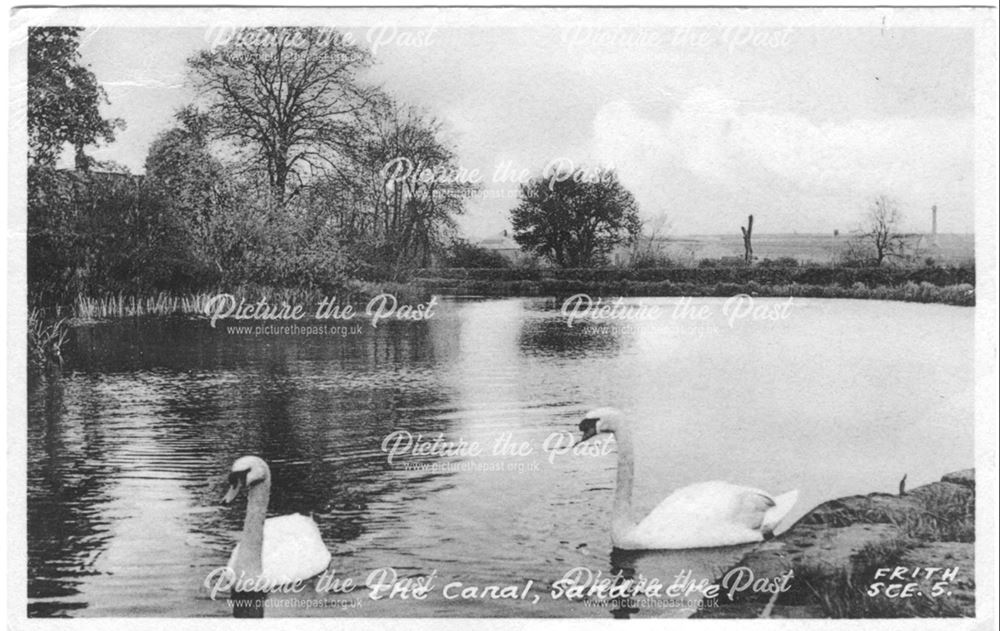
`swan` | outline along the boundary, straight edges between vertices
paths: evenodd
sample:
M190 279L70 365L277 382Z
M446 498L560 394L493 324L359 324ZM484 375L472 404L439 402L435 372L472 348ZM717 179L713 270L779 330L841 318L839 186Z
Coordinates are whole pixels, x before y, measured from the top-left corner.
M791 491L775 497L761 490L717 481L692 484L673 492L637 524L632 517L632 493L634 470L633 442L631 428L621 411L605 407L588 412L578 426L582 434L577 446L600 433L614 433L618 448L617 485L614 498L612 522L612 542L617 549L628 550L681 549L735 545L762 541L773 536L774 529L797 501L798 491Z
M324 543L317 525L312 519L298 513L265 519L270 494L271 480L270 469L264 460L255 456L244 456L234 461L228 478L229 488L221 503L228 505L237 497L241 490L246 489L248 498L243 530L240 540L234 549L227 566L233 573L237 584L248 580L255 589L240 593L254 593L267 592L287 584L305 580L324 572L331 560L331 554Z

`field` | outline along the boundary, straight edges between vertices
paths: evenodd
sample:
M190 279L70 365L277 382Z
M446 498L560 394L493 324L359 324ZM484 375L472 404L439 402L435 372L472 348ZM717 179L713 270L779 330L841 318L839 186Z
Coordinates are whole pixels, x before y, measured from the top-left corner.
M837 263L852 237L844 234L754 234L752 243L755 258L759 261L789 257L804 263ZM655 246L659 253L682 265L692 265L705 258L743 257L743 246L742 237L739 233L728 235L698 235L671 237L657 241ZM933 258L936 264L955 265L971 263L975 258L975 239L973 234L943 234L933 235L914 234L907 236L904 254L918 260ZM614 254L617 263L626 260L627 253L623 251Z

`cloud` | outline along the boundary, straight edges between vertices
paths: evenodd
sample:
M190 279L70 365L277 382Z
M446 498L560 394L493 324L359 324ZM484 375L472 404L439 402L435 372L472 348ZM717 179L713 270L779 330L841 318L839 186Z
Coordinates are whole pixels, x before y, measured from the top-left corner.
M115 81L106 81L101 84L106 89L120 89L124 90L139 89L188 89L188 87L181 78L170 82L161 79L151 78L140 78Z
M755 160L775 174L807 186L864 190L885 189L891 194L902 194L918 189L930 193L934 187L960 181L971 169L972 120L963 119L928 118L920 119L853 120L845 123L814 124L803 117L771 114L753 114L739 120L734 135L734 142L748 159Z
M831 204L851 204L880 192L919 207L941 202L955 206L970 205L964 209L971 230L971 188L973 124L971 118L915 118L857 119L817 123L794 113L755 110L713 89L697 89L676 104L663 120L645 116L624 100L606 104L595 116L592 129L595 153L618 169L622 181L634 191L641 206L657 213L667 205L677 216L693 210L734 206L774 208L778 214L806 213L816 227L842 224L844 208L831 208ZM698 221L680 223L696 226Z

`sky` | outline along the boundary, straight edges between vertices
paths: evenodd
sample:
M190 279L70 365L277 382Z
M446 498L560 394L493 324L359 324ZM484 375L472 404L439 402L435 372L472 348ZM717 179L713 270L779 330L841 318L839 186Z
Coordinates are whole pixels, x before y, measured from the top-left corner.
M804 28L654 26L600 27L595 20L573 26L542 21L526 26L407 26L403 24L343 28L373 52L375 64L360 77L436 117L444 124L444 140L455 148L460 168L478 171L484 181L482 191L469 201L459 224L469 238L483 238L509 228L508 213L515 206L518 182L552 164L612 167L636 198L644 220L665 216L669 235L735 233L752 212L757 233L827 233L857 229L872 198L884 194L896 199L908 231L930 231L930 207L937 204L939 232L972 232L974 223L974 43L971 29L862 27ZM218 32L200 28L138 28L104 27L85 30L81 54L110 96L104 115L124 118L128 126L111 145L93 151L96 158L116 161L139 173L155 136L172 125L173 112L196 98L186 76L186 58L209 45Z

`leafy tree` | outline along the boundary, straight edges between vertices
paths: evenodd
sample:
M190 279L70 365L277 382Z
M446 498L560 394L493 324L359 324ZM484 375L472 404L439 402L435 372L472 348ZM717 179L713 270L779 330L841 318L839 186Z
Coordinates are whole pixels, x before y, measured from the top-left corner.
M158 195L140 178L126 174L69 172L46 167L28 166L28 287L33 300L53 305L72 301L76 296L190 287L194 279L185 256L183 232Z
M203 120L194 108L185 108L176 114L180 125L159 134L150 147L145 163L146 175L170 194L174 206L191 224L193 236L201 240L207 239L212 217L219 202L219 188L223 178L224 166L209 152L208 139L204 132Z
M108 102L106 94L91 71L79 63L79 36L83 29L67 27L31 27L28 34L28 69L27 92L28 158L30 163L39 166L52 166L59 157L65 144L69 143L74 148L76 168L86 171L93 161L84 153L85 147L115 140L115 129L124 128L122 119L104 119L99 113L99 104Z
M546 178L536 178L520 187L520 204L510 212L515 239L522 248L546 258L562 267L587 267L603 263L614 245L633 243L639 236L642 226L634 196L620 184L615 171L602 169L590 172L579 167L570 171L557 172Z
M427 267L433 254L444 249L455 228L454 216L463 213L465 200L478 186L474 179L460 170L455 153L442 139L444 130L439 122L410 107L403 107L382 95L371 104L361 122L359 137L337 170L322 184L328 201L325 205L331 212L330 219L336 223L344 241L351 244L355 259L363 261L366 273L382 277L394 277L403 270L414 266Z
M368 52L350 43L339 33L330 29L278 27L242 29L224 45L200 52L188 60L195 85L209 101L208 114L216 137L230 142L250 166L261 169L278 206L296 193L311 173L336 169L336 156L351 143L357 127L355 118L369 101L369 92L355 83L356 72L371 62Z
M150 147L145 164L149 185L156 188L182 226L188 238L190 255L204 268L210 268L220 275L229 270L241 256L241 239L247 221L236 209L235 196L230 175L222 162L211 154L209 143L209 123L206 115L189 105L176 113L178 125L159 134Z
M335 232L322 215L326 206L308 190L288 200L279 209L269 202L269 186L213 156L209 134L210 122L205 114L190 106L177 112L178 125L161 133L153 143L146 161L147 182L168 205L171 214L179 223L186 235L184 257L199 274L202 283L222 282L228 284L259 283L280 286L321 286L331 284L340 278L343 262Z

